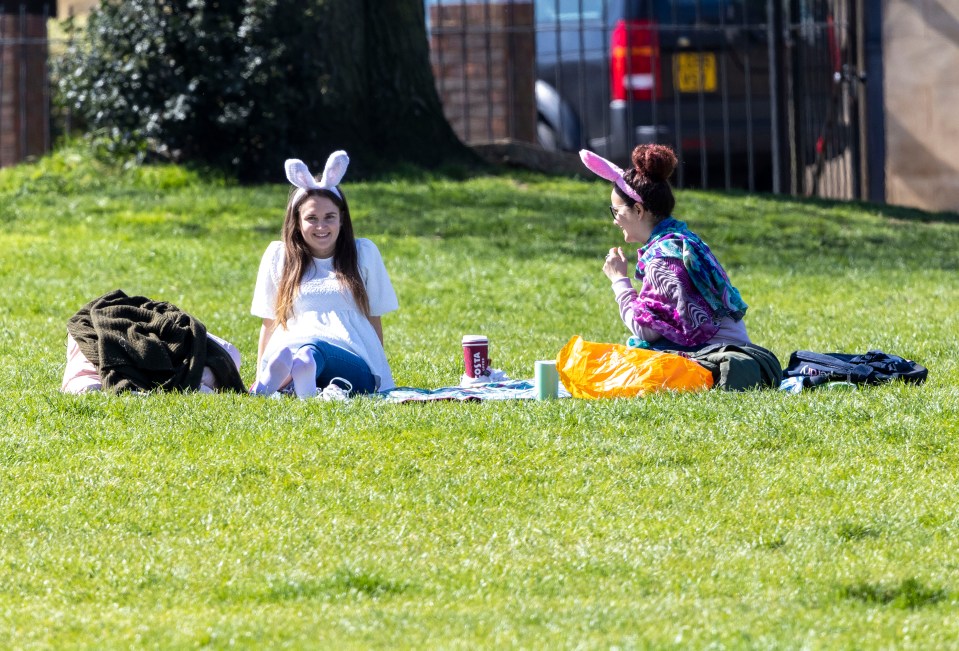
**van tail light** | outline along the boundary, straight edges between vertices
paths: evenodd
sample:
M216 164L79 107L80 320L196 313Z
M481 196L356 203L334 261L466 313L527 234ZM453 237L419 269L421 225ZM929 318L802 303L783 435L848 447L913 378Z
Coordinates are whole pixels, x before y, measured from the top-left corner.
M833 68L834 76L839 75L841 68L841 58L835 23L831 12L827 17L827 35L831 61Z
M629 92L630 99L639 100L661 99L660 56L657 25L651 21L632 21L620 20L615 24L611 37L611 96L613 100L626 100Z

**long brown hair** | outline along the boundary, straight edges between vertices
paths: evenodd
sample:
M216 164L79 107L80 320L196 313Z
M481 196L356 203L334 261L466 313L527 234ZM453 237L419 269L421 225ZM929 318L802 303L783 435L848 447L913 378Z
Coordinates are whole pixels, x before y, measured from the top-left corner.
M284 262L278 287L275 309L277 324L285 328L288 320L293 314L293 307L302 279L312 265L313 258L300 229L299 209L305 199L311 196L320 196L328 198L339 208L341 220L340 230L334 246L333 267L338 279L351 293L357 305L367 317L370 313L368 294L359 271L357 248L348 205L344 196L328 190L308 190L297 197L298 188L293 188L290 193L282 230L282 240L284 244Z

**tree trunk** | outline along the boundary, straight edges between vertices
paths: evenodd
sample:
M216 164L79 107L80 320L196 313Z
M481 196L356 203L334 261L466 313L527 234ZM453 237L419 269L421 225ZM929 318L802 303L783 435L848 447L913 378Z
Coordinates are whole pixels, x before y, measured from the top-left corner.
M93 132L108 134L121 152L133 143L173 160L193 162L227 170L243 181L282 180L284 159L300 158L319 171L332 151L343 148L351 155L351 178L386 171L407 163L430 167L446 164L479 164L479 158L460 142L445 118L432 76L422 0L125 0L104 3L88 20L82 40L69 48L59 76L63 101L71 104Z
M417 161L430 166L443 161L444 154L457 153L457 149L448 143L459 141L443 114L430 63L429 48L425 26L424 7L422 0L366 0L367 14L366 26L368 79L376 113L371 123L379 126L377 140L393 139L402 151L419 151Z
M338 114L322 142L315 143L319 150L310 153L318 164L333 148L343 148L349 152L359 174L387 169L401 161L432 168L447 163L475 163L479 160L457 137L444 116L432 73L422 0L326 0L318 5L320 13L326 13L324 24L333 26L331 35L318 35L318 40L326 45L323 54L332 58L326 64L332 72L321 92L320 110L324 115Z

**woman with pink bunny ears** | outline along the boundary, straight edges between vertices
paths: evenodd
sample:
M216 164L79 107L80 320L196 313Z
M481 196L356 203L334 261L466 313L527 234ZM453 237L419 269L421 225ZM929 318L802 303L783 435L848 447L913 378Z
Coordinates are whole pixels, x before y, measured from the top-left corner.
M620 229L626 242L640 244L635 277L641 284L639 290L634 289L628 275L628 261L621 247L612 247L606 256L603 271L611 282L623 322L641 346L662 349L691 351L713 344L751 344L743 320L747 307L725 271L707 245L681 221L672 216L675 199L668 181L678 163L674 153L667 145L638 145L632 152L632 167L624 171L611 162L586 149L580 152L581 159L588 169L612 183L609 208L614 225Z
M331 153L321 177L317 180L301 160L287 159L284 170L292 186L282 229L282 240L272 242L262 256L250 313L262 319L258 346L257 379L250 392L261 396L291 389L301 399L315 396L332 397L386 390L395 387L383 345L382 315L398 309L398 301L378 249L369 239L355 238L348 204L339 185L350 162L345 151Z

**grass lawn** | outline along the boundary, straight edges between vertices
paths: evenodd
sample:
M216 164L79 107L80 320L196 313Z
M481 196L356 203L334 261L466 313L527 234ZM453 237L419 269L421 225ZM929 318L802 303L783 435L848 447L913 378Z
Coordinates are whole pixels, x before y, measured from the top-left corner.
M236 187L171 167L108 170L67 150L31 165L0 171L0 467L0 648L698 648L922 649L959 647L959 217L892 207L683 191L676 212L710 243L751 307L746 318L751 337L786 361L792 350L863 352L874 347L916 360L931 369L924 386L890 385L851 392L659 394L636 400L389 405L366 397L343 404L219 395L60 395L67 319L87 301L115 288L174 303L238 346L244 357L243 378L252 382L258 322L248 312L260 254L279 233L287 186ZM358 234L378 243L396 288L402 309L384 318L388 356L400 385L434 387L455 384L462 370L461 334L488 334L493 364L515 378L532 378L534 360L552 358L570 337L623 342L626 335L601 268L604 253L619 240L608 215L608 184L511 173L461 181L414 175L390 181L345 183Z

